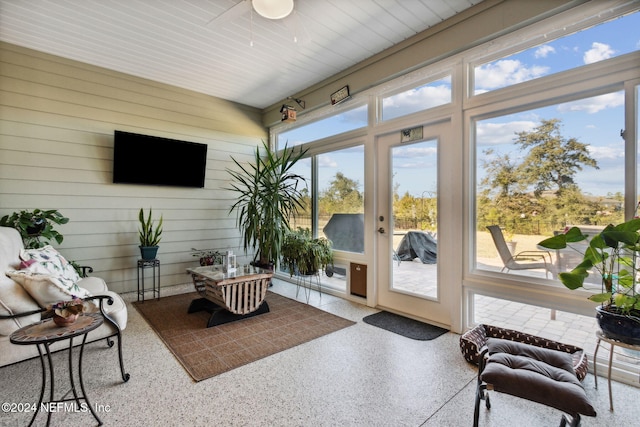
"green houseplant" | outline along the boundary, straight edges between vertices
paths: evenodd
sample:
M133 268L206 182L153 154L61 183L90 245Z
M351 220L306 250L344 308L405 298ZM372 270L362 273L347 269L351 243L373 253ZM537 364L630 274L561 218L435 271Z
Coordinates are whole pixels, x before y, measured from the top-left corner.
M36 209L32 211L24 210L8 215L3 216L0 220L0 226L5 226L17 229L22 237L25 248L30 249L35 249L44 247L54 240L60 245L64 239L62 234L55 230L53 224L63 225L69 222L69 218L65 217L56 210L46 210Z
M199 258L199 262L201 266L214 265L218 264L222 264L222 254L220 251L212 249L201 249L191 248L192 256Z
M311 275L316 273L328 265L333 265L333 259L332 242L325 238L312 238L311 234L309 229L302 229L300 228L296 231L291 231L286 234L282 247L281 267L286 268L292 277L294 274L307 275Z
M589 240L581 262L570 271L559 273L558 278L568 288L574 290L588 287L584 280L591 274L596 273L601 277L600 291L588 297L591 301L602 304L596 309L599 324L604 333L613 338L632 344L640 344L640 295L638 287L638 267L640 247L640 218L635 218L616 225L609 225ZM538 244L545 248L559 250L569 247L575 249L571 244L587 240L588 236L577 227L573 227L565 232L544 240Z
M241 233L244 252L255 249L254 264L270 269L279 258L285 234L290 230L289 219L295 215L302 206L302 196L300 183L305 183L304 177L291 171L295 164L305 155L306 151L285 148L280 151L274 151L263 141L263 156L260 147L256 147L254 161L246 166L231 157L239 170L227 170L232 178L229 190L236 192L236 201L231 207L229 212L237 212L237 224Z
M139 235L141 257L146 260L155 259L158 249L158 245L161 239L163 219L162 214L156 226L152 217L152 209L150 208L147 216L145 216L143 208L141 208L139 212L138 218L140 226Z

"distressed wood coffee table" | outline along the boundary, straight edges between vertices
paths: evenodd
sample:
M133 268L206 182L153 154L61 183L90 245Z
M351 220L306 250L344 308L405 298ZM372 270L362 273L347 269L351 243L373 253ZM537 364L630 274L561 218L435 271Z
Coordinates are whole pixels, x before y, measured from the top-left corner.
M203 297L191 302L187 313L192 313L205 310L211 314L206 327L215 326L269 312L269 308L265 298L273 273L272 271L252 266L239 267L236 271L229 273L224 272L221 265L215 265L186 269L191 274L196 291Z

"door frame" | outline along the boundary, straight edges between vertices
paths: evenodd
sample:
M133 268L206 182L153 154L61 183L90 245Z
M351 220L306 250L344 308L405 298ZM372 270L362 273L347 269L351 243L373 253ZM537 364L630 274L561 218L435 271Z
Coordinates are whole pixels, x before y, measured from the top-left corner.
M392 209L391 201L393 194L389 151L393 148L401 145L401 130L381 133L374 136L376 201L374 208L375 243L376 307L449 328L455 329L461 322L461 258L464 252L462 248L462 196L454 197L462 194L462 144L454 144L454 120L449 118L430 123L419 123L410 127L423 126L423 138L409 143L416 143L434 139L438 139L438 169L437 173L438 215L438 261L437 266L438 290L436 299L423 298L390 289L391 267L393 262L391 248L388 240L392 235L392 227L389 220ZM390 232L382 234L377 231L381 226ZM382 215L384 220L380 221Z

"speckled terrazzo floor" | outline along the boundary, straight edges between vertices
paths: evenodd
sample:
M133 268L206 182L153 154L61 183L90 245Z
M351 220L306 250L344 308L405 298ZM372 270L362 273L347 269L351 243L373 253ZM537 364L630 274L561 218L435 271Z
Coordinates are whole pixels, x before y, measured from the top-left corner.
M309 303L332 313L359 322L350 327L198 383L193 381L135 309L129 306L129 323L124 335L124 358L131 380L123 384L119 378L116 351L98 342L87 346L85 357L85 385L92 405L99 407L99 414L105 425L122 426L472 426L476 368L465 362L459 351L457 334L448 333L432 341L415 341L364 323L360 319L376 310L324 294L321 299L314 292ZM480 426L554 426L559 424L560 412L500 393L491 393L492 410L481 409ZM601 378L599 390L594 389L593 376L588 374L584 388L599 414L596 418L584 418L582 426L625 425L640 415L637 406L640 389L614 382L615 413L610 412L606 382ZM37 359L0 368L0 401L17 403L36 402L40 386L40 367ZM88 426L97 424L89 413L63 412L52 415L52 426ZM31 414L1 413L0 426L27 426ZM54 355L57 379L62 383L66 380L66 355L64 351ZM272 291L295 299L295 286L277 280ZM163 295L191 291L192 287L163 290ZM37 425L44 425L45 418L39 416ZM135 294L125 294L128 300L135 299ZM68 388L58 384L59 391Z

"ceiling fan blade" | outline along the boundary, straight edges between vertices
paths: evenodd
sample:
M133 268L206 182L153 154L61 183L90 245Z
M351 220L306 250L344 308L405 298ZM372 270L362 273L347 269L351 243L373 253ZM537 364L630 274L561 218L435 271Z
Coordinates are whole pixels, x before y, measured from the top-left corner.
M217 27L229 23L238 18L242 16L251 10L251 4L250 0L242 0L236 4L219 15L210 20L205 26L212 26Z

